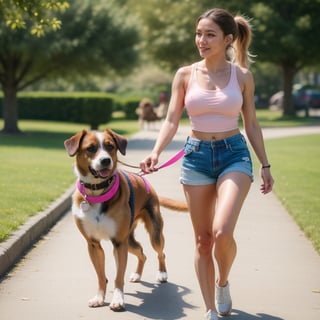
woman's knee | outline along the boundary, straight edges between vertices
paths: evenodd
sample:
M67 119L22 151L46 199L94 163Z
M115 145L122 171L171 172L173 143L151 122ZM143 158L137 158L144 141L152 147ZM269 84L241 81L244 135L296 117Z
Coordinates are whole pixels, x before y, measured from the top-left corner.
M224 250L229 248L230 246L234 245L235 241L232 233L227 230L223 229L220 229L214 232L214 238L215 248L218 249Z
M212 234L208 234L206 235L198 235L196 239L196 246L197 250L200 255L211 255L212 253L213 243L213 239Z

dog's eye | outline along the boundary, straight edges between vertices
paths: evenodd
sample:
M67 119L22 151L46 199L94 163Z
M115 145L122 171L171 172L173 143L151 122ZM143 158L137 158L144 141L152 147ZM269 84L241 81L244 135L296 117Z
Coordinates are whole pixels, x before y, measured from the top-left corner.
M94 145L89 145L91 146L87 147L87 151L90 153L96 153L97 149L98 148Z
M114 150L114 146L111 144L106 144L105 146L105 150L108 152L110 152Z

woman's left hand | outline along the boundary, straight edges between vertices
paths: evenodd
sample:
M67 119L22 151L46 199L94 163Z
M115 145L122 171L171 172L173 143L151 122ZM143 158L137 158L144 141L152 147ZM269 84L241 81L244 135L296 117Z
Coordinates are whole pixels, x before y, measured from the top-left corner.
M263 182L261 185L260 189L263 194L266 194L272 191L274 182L274 180L272 176L269 168L262 168L261 171L261 177L263 181Z

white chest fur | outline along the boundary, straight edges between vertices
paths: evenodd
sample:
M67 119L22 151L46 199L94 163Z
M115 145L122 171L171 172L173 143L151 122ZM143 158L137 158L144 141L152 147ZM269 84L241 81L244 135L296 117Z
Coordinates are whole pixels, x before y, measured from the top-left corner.
M116 236L117 228L115 221L106 214L101 212L101 204L94 204L85 209L85 211L78 207L73 204L72 211L73 215L82 221L83 228L88 237L91 237L97 240L108 240Z

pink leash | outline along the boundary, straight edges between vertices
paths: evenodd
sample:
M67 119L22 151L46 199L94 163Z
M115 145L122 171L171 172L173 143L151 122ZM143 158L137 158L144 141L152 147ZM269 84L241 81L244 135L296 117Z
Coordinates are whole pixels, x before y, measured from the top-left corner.
M159 170L163 168L167 167L173 164L179 160L184 156L184 149L181 149L178 153L171 158L160 166L158 169Z
M157 168L157 171L164 168L172 165L182 158L184 155L184 149L181 149L180 151L167 161L161 165ZM146 174L148 174L141 171L139 174L141 176Z
M118 190L120 182L119 172L116 172L115 178L115 182L111 189L106 193L102 195L98 196L89 196L86 194L84 185L80 182L80 180L77 181L77 187L79 191L83 196L85 200L85 201L81 203L81 206L84 211L87 211L90 204L94 204L99 203L106 202L112 198ZM158 170L169 166L175 163L184 156L184 149L181 149L178 153L171 158L160 166L159 166ZM141 171L137 175L141 177L142 178L144 182L146 187L147 193L150 193L150 187L147 180L143 177L143 175L147 174ZM129 184L130 186L130 181L126 174L126 176Z

